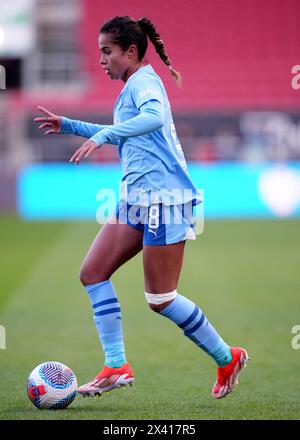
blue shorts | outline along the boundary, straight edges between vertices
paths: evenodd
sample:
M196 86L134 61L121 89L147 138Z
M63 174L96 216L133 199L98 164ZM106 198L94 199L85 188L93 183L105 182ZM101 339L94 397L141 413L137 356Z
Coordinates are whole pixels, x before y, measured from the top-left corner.
M194 205L190 202L180 205L172 205L168 206L161 203L153 204L148 207L137 205L130 205L123 201L118 203L116 210L116 218L122 222L137 230L143 232L143 245L165 245L172 244L189 239L196 240L195 227L195 219L193 215Z

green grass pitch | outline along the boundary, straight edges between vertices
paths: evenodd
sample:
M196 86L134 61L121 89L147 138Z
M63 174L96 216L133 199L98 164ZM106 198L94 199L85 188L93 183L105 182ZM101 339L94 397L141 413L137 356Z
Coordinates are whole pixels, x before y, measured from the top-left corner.
M92 378L102 368L103 356L92 319L92 313L88 298L78 280L79 266L100 226L92 223L26 223L14 218L0 218L1 285L0 290L0 324L6 327L6 349L0 349L0 419L158 419L300 419L300 351L292 348L292 327L300 323L300 220L270 221L207 221L204 232L197 240L186 245L184 266L181 275L178 291L196 302L230 345L241 345L246 348L251 358L248 368L242 372L237 390L224 400L216 401L209 396L216 377L216 368L214 362L181 333L173 323L151 311L145 302L141 255L136 257L124 266L112 277L122 308L127 359L132 363L136 376L135 385L124 390L116 390L99 398L84 399L79 395L65 411L37 410L27 398L26 383L28 375L37 364L49 360L61 361L72 368L80 384Z

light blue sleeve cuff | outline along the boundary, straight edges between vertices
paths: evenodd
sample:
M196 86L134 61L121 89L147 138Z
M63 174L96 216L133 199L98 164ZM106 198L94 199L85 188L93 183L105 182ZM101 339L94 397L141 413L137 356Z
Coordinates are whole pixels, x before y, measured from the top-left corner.
M62 117L60 134L72 134L77 136L81 136L86 138L90 138L101 131L110 127L109 125L102 125L76 120L71 119L64 117ZM106 142L116 146L118 144L118 140L112 137L109 142Z
M96 143L98 146L99 147L103 144L108 143L106 142L110 142L109 141L105 135L105 134L102 133L102 131L99 131L88 140L90 140Z
M72 120L68 118L64 117L62 117L61 123L60 134L73 134L72 122Z

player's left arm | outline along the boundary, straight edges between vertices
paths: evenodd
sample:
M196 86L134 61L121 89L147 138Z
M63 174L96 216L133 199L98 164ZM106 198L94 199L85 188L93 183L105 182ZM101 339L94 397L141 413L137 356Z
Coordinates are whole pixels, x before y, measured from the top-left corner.
M62 117L61 121L61 125L60 134L72 134L77 136L81 136L86 138L90 138L97 133L104 129L105 129L111 126L107 125L103 125L92 123L87 122L79 120L69 119L71 118ZM105 142L113 145L118 145L118 138L112 137L109 141Z
M121 123L109 126L98 132L93 136L78 149L71 158L69 162L79 163L82 157L88 157L90 153L103 144L107 143L116 138L125 138L138 136L150 133L159 129L164 125L164 108L161 102L155 99L150 99L150 100L142 104L139 109L140 113L136 116L128 120Z
M38 108L44 115L43 117L39 117L34 119L35 122L43 123L39 126L39 130L47 128L48 130L44 133L45 135L56 134L70 134L87 138L89 138L100 131L110 126L108 125L103 125L77 120L71 119L64 116L59 116L42 107L43 106L38 106ZM113 138L107 143L114 145L118 145L118 138Z

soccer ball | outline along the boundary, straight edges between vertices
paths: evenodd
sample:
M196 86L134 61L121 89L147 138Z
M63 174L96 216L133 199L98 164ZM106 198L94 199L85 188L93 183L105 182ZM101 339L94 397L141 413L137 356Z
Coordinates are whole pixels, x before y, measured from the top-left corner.
M33 404L40 409L65 409L74 399L77 392L77 380L75 375L71 369L62 363L53 361L49 361L38 365L30 374L27 383L27 389L28 395Z

